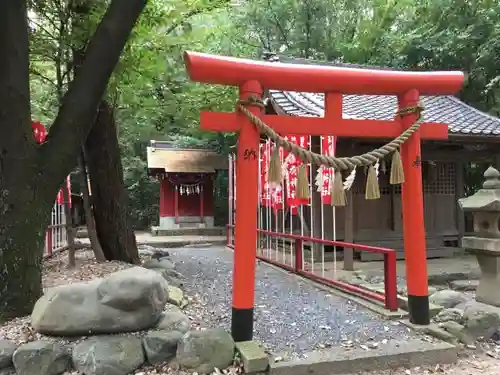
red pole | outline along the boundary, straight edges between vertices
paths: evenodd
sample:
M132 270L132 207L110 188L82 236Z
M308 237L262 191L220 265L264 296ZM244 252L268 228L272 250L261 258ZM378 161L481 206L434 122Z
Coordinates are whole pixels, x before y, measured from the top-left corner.
M420 325L426 325L430 323L426 249L424 218L424 208L422 183L420 131L416 131L402 146L401 150L405 179L402 185L402 201L403 227L407 282L409 315L412 323ZM411 90L399 97L399 109L419 104L419 91ZM411 126L417 119L416 112L402 116L401 121L404 128Z
M394 252L384 253L384 267L385 299L385 307L391 311L397 311L398 309L397 291L396 262L396 253Z
M245 199L236 199L236 206L235 249L234 253L232 318L231 333L235 341L251 341L253 336L253 323L255 280L257 230L258 182L258 166L259 131L242 113L238 112L238 121L241 126L238 142L236 170L237 174L236 183L236 190L239 196ZM260 83L256 81L248 81L240 86L240 100L246 100L251 94L261 98L263 93ZM249 106L249 110L258 116L262 113L262 109L256 106Z
M295 271L298 272L303 270L303 264L302 249L303 243L302 239L296 239L295 242L294 246L295 258Z

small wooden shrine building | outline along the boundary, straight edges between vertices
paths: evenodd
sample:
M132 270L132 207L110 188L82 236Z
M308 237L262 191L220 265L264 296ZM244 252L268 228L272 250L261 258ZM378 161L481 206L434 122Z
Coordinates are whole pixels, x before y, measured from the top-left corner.
M500 119L480 111L451 96L422 96L425 122L441 122L449 125L449 138L446 142L428 141L422 143L424 206L428 257L442 257L451 255L466 230L464 217L456 201L464 196L464 175L466 162L487 162L498 165L500 161ZM364 191L366 176L361 170L348 194L349 204L345 207L336 207L336 239L345 241L394 248L399 251L398 257L403 258L403 246L401 200L401 187L388 184L389 171L379 173L381 198L377 200L365 200ZM324 116L324 94L276 91L267 91L266 96L266 113L289 116ZM397 109L397 98L392 96L362 95L343 95L343 114L346 118L388 120L394 119ZM358 155L380 146L390 140L348 139L337 139L336 156ZM264 59L273 62L358 67L350 64L337 64L285 57L269 53ZM332 207L324 205L323 225L325 238L332 239ZM321 211L320 193L314 192L311 200L315 218ZM314 233L321 233L322 220L320 215L314 221ZM377 259L377 254L360 254L362 260ZM306 213L303 219L310 224L310 213ZM319 145L319 139L311 145ZM388 159L387 168L391 165ZM363 68L380 69L372 67Z
M148 170L149 174L159 179L160 183L160 198L159 227L155 228L156 232L173 230L181 228L214 228L213 198L214 182L217 170L227 170L228 166L227 157L220 155L213 151L205 149L188 149L176 148L169 142L151 141L147 151Z

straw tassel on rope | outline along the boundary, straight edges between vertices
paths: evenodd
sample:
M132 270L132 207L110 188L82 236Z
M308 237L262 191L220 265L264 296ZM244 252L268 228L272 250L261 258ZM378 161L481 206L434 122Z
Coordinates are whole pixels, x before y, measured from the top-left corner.
M392 156L390 175L390 184L394 185L395 184L402 184L404 181L404 171L401 156L398 150L395 150Z
M377 171L373 165L370 165L368 169L366 186L365 195L365 199L370 200L379 199L380 197L380 191L378 181Z
M279 185L282 181L282 169L279 146L275 145L270 157L269 167L268 174L268 179L269 183Z
M342 174L340 170L336 170L334 175L332 175L330 183L331 189L331 206L346 206L346 199L343 181L342 180Z
M309 183L307 175L307 164L303 163L302 163L299 168L297 176L296 193L296 197L299 199L307 199L311 196L310 195Z

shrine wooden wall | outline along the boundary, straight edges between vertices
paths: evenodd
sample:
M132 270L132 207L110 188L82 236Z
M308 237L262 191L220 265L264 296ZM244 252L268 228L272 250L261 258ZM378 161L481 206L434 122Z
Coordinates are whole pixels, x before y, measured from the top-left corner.
M161 182L160 194L162 195L160 198L160 217L175 217L175 185L171 183L168 179L163 179ZM183 195L178 194L178 216L187 217L200 217L200 198L199 194ZM204 216L213 216L213 181L208 175L202 184L203 186Z
M366 174L364 168L358 168L355 181L348 196L351 200L348 207L335 207L335 227L337 240L398 249L398 259L404 258L403 244L401 198L401 187L389 185L389 172L379 171L379 182L381 198L376 200L365 200ZM459 233L459 219L461 214L458 209L457 200L461 192L457 191L457 162L449 159L444 161L432 160L432 165L428 163L423 151L424 162L422 167L423 177L424 203L424 212L428 257L441 257L450 256L458 245ZM311 207L303 206L303 219L306 227L305 234L328 239L333 239L333 208L328 205L323 205L323 215L321 215L321 204L317 203L319 199L319 193L313 192L313 215L311 219ZM340 144L338 155L359 154L367 150L361 149L351 149L348 154L345 149L347 144ZM381 259L377 254L360 253L361 260L370 260ZM293 220L294 231L300 234L300 218L295 216ZM273 230L279 229L283 220L280 213L277 224L273 219ZM352 217L346 219L346 214L352 209ZM289 228L290 220L287 216L286 227ZM350 239L349 230L353 231ZM386 167L389 171L389 160ZM352 226L346 230L346 226Z

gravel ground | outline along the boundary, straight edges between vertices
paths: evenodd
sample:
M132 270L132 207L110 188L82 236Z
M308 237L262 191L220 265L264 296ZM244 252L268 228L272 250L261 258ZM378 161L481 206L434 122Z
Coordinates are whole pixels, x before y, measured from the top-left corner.
M399 339L410 334L406 329L383 321L375 315L344 300L326 293L283 273L264 265L259 265L258 270L256 319L256 337L264 342L269 341L271 351L300 352L331 345L350 344L342 339L352 340L352 345L389 340L395 336ZM182 248L169 251L179 270L186 276L185 291L191 304L186 312L196 328L221 325L228 328L230 323L232 254L220 248L204 249ZM108 262L100 264L94 261L92 251L77 251L77 269L68 270L66 266L67 254L61 253L44 263L43 279L44 287L48 287L101 277L130 266L119 262ZM467 350L456 365L406 369L366 373L361 375L426 375L435 373L461 375L496 375L500 366L500 349L482 353ZM19 343L40 339L51 339L57 341L65 341L58 338L50 338L33 332L27 316L0 325L0 338L7 338ZM172 366L160 365L137 370L135 375L185 375L189 374ZM238 367L231 367L225 374L239 374ZM78 372L69 372L65 375L78 375ZM286 345L292 342L297 345Z
M255 323L255 335L258 340L264 343L270 352L277 356L299 355L311 350L337 345L349 346L356 345L377 345L394 338L400 340L412 335L409 330L396 322L388 322L375 314L349 301L323 291L306 282L301 281L293 275L286 274L260 262L257 268ZM185 291L194 298L187 311L196 310L201 324L205 326L230 328L231 297L232 253L219 246L209 248L187 248L171 252L173 258L176 262L176 267L186 278ZM201 310L207 311L200 315Z
M67 264L67 253L64 252L56 254L51 258L44 261L43 268L43 285L45 289L59 285L91 280L99 277L103 277L119 270L131 267L131 265L120 262L109 262L99 263L95 261L92 250L79 250L76 254L76 267L73 269L68 269ZM79 338L66 340L62 338L46 336L35 332L31 326L30 321L30 317L26 316L8 321L0 325L0 339L7 339L18 344L39 340L48 340L64 344L72 344L84 338ZM136 371L135 374L140 375L192 375L191 373L181 370L170 364L160 364L160 365L145 367ZM197 324L199 321L198 315L203 312L193 309L186 315L195 323L193 328L198 329L203 328L203 325ZM236 375L241 373L239 366L232 366L223 373L229 375ZM10 372L7 370L3 372L0 369L0 375L15 375L14 371ZM63 375L84 375L76 371L66 372ZM136 335L140 335L144 332L130 333ZM220 372L215 371L213 375L221 375ZM148 256L142 257L148 260Z
M418 367L409 369L403 368L392 370L373 372L367 372L355 375L418 375L441 374L466 375L496 375L499 373L500 361L489 357L483 354L478 354L464 353L457 363L452 365L438 365L431 367Z

